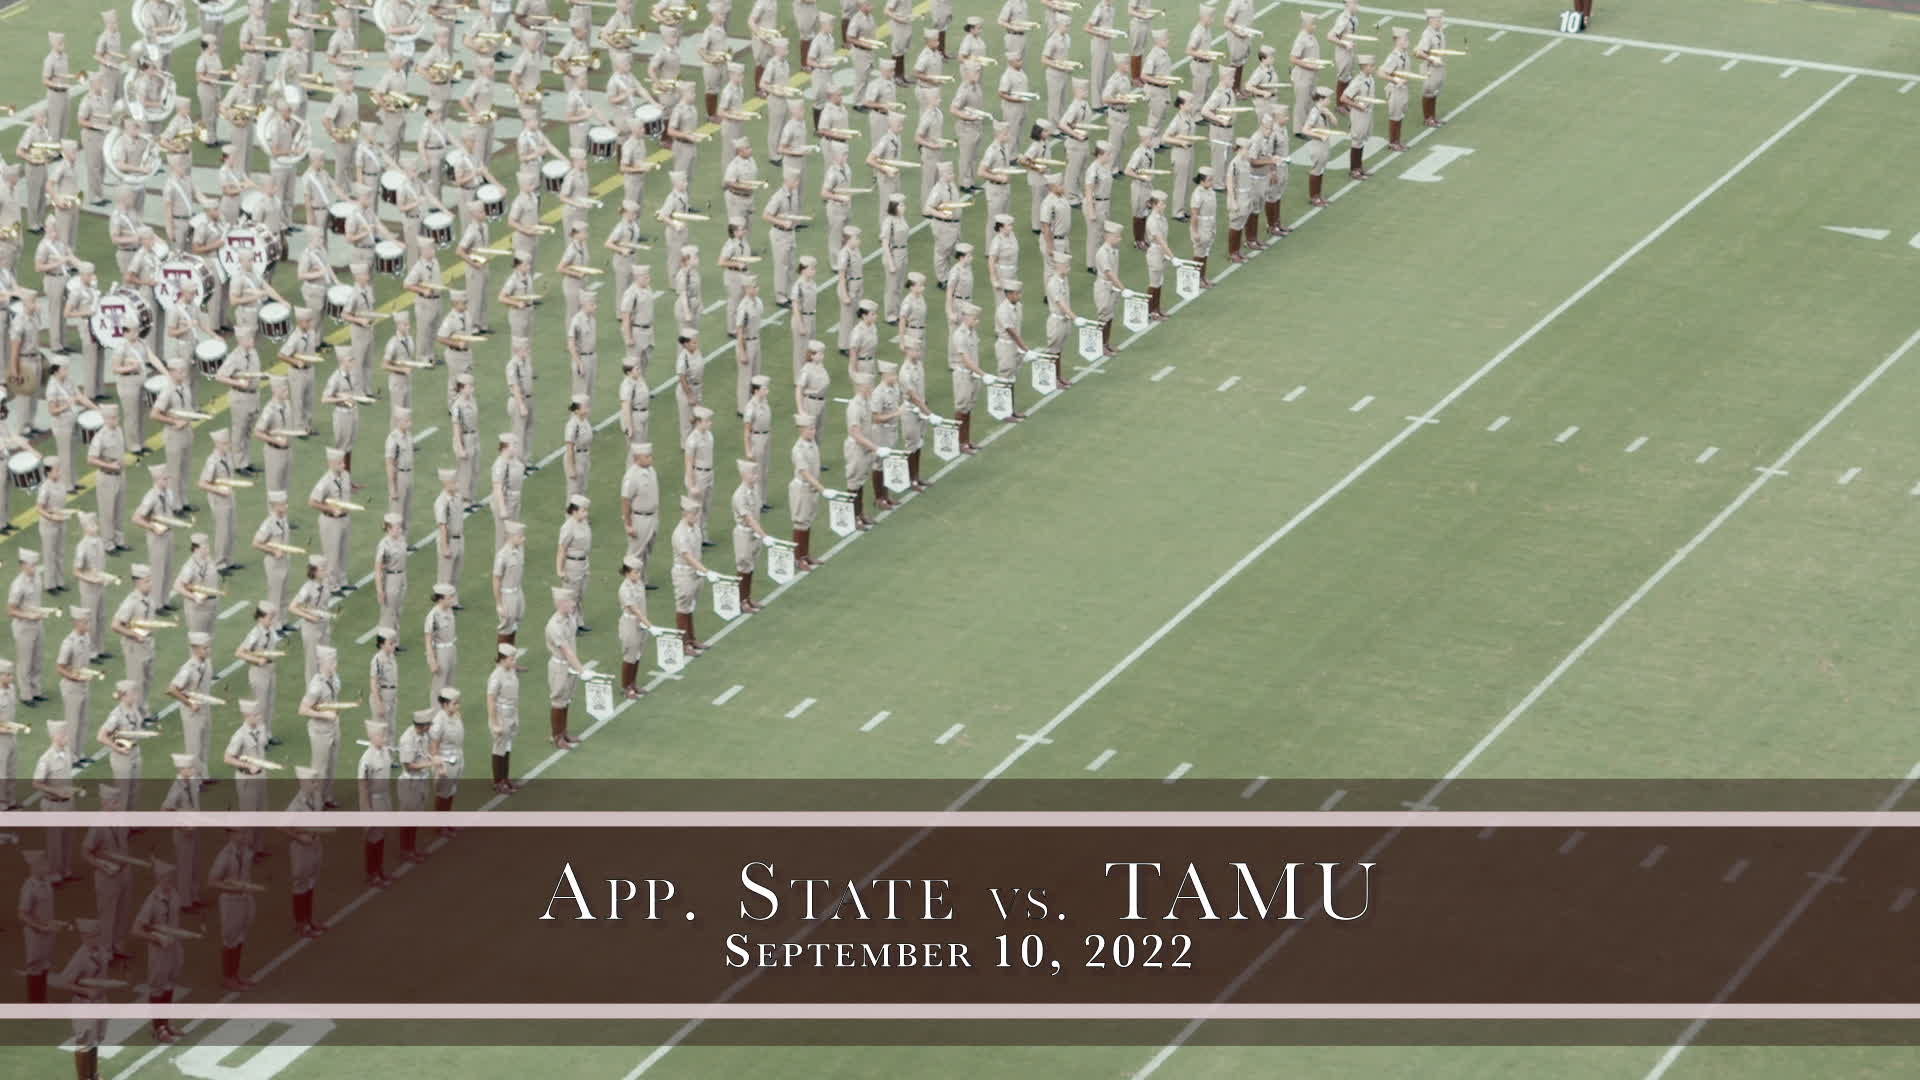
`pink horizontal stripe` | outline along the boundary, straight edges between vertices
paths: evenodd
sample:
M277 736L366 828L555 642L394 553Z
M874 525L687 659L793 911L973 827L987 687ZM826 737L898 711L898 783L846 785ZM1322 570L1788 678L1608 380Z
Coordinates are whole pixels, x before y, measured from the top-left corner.
M1920 1003L1723 1004L1697 1003L1577 1003L1189 1004L871 1003L819 1004L664 1003L658 1004L590 1003L303 1003L257 1004L211 1003L0 1005L0 1020L99 1019L112 1020L184 1019L477 1020L722 1020L1049 1021L1250 1020L1327 1021L1341 1020L1574 1021L1675 1021L1699 1019L1765 1021L1920 1020Z
M1589 828L1920 828L1920 811L1172 811L544 811L347 812L124 812L113 815L117 824L140 828L456 827L461 828L912 828L939 827L994 828ZM100 823L99 810L9 814L0 819L9 828L86 827Z

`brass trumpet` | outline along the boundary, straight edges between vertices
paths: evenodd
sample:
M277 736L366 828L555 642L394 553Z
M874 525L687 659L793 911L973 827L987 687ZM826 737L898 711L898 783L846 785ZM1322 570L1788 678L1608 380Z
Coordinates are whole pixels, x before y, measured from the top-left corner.
M470 40L483 45L491 45L497 49L511 42L511 35L500 32L481 32L470 35Z
M622 27L616 27L603 32L602 37L603 44L610 48L621 50L629 49L632 45L637 34L633 30Z
M221 106L221 115L231 123L241 126L252 124L263 110L263 106L254 105Z
M403 93L384 93L376 91L371 95L376 105L386 111L410 111L417 108L420 103L418 99Z
M462 61L455 61L451 63L439 62L427 64L423 70L424 77L430 82L437 84L444 84L461 79L464 75L464 67Z
M556 59L556 66L568 68L577 75L583 67L589 71L599 71L602 65L602 57L596 53L592 53Z

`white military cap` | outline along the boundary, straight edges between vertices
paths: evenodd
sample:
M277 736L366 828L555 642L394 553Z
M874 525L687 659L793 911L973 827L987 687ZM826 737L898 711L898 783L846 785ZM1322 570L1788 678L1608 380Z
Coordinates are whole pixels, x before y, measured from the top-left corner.
M135 684L130 680L123 679L115 682L114 687L114 691L115 695L129 693L134 689Z
M649 455L654 451L651 442L638 442L630 444L630 453L633 455Z
M194 547L204 547L208 545L209 541L208 534L201 532L197 532L190 535L189 540L190 545Z
M196 759L191 753L170 753L171 764L177 769L185 769L195 764Z
M365 724L365 729L369 739L386 736L389 732L389 726L385 721L369 720Z
M40 555L38 551L31 549L24 549L19 552L19 561L22 563L38 563L40 560Z
M1445 13L1443 8L1426 8L1425 13L1426 17L1430 19L1435 18L1443 18Z
M871 387L874 383L874 375L864 372L858 372L853 377L852 382L855 387Z
M259 713L261 704L257 699L241 699L236 703L244 715L255 715Z
M1331 98L1332 94L1331 88L1322 86L1314 88L1313 96L1318 99L1322 99Z
M591 504L591 499L583 494L572 496L568 501L568 506L569 510L590 508Z
M403 524L403 519L401 515L393 512L389 512L383 516L383 524L390 526L397 526Z
M497 651L498 657L516 659L525 653L525 650L508 643L502 643L498 645Z
M919 271L910 271L907 276L906 279L909 284L924 284L926 280L925 274Z
M82 606L73 606L68 608L68 613L71 618L78 620L90 620L92 616L92 612L90 608Z
M1375 64L1377 57L1373 54L1361 54L1356 57L1357 63L1364 66Z
M319 771L309 766L304 766L296 765L294 768L295 775L298 780L305 781L317 779L319 776Z
M882 375L897 373L898 369L898 364L886 361L880 361L877 366L878 372Z
M701 500L692 496L683 495L680 500L680 507L683 512L692 512L700 510L702 505Z
M457 469L442 467L437 470L438 478L443 482L454 479L457 475Z
M230 437L229 429L225 428L214 428L210 435L211 440L216 444L228 442Z
M752 386L758 388L763 388L771 385L771 377L764 374L758 374L753 376L750 381Z
M323 645L321 646L316 646L315 653L316 659L323 662L337 660L338 653L336 647Z
M398 638L398 629L393 627L383 625L376 627L374 632L377 638L384 640L393 640Z
M736 459L736 470L743 473L750 471L757 470L758 466L757 462L751 459Z
M151 575L151 569L145 564L135 563L130 568L130 574L133 578L140 579L149 578Z
M455 595L456 591L453 585L446 583L436 583L432 588L432 593L436 598L441 597L450 597Z
M0 658L0 674L13 674L15 670L14 662L9 659Z
M1104 223L1104 231L1109 234L1120 234L1123 230L1121 225L1117 222L1110 220Z
M697 419L711 419L714 415L712 410L704 406L696 406L693 412L693 416Z
M810 427L815 426L816 422L814 418L804 413L795 413L793 419L794 424L799 427Z
M307 561L309 568L320 569L324 569L328 566L328 561L325 555L317 553L310 553Z
M341 449L332 447L328 447L325 451L325 458L328 463L344 462L345 456L345 451Z
M187 640L190 646L203 647L211 645L212 639L210 634L200 631L193 631L188 633Z
M516 521L508 521L503 523L503 527L507 536L519 536L524 534L525 528L524 523Z
M265 494L270 503L284 503L288 501L288 493L282 490L270 490Z

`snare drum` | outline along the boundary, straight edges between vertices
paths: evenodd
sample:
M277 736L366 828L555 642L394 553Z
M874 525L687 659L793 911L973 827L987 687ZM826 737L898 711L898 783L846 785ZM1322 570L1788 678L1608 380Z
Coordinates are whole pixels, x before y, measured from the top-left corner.
M404 244L396 241L382 241L375 244L374 251L374 263L377 272L393 276L400 276L405 273L406 251Z
M663 109L654 104L643 104L636 107L633 114L635 120L642 128L646 137L659 141L664 139L666 131L666 117Z
M83 443L89 444L104 426L104 414L97 409L89 408L78 413L76 420L76 428Z
M587 133L589 157L595 160L609 160L614 156L619 137L617 129L611 126L602 125L590 128Z
M332 204L329 208L329 227L331 232L337 235L346 236L348 219L354 209L355 204L350 201L340 201Z
M540 174L543 187L546 192L556 193L560 191L570 167L567 162L555 159L549 159L541 165Z
M150 410L163 392L167 389L169 382L168 376L161 374L155 374L148 377L143 383L141 411L144 415Z
M399 199L399 193L406 180L406 175L400 169L391 169L383 171L379 178L380 202L390 205L398 205Z
M228 352L227 346L223 340L216 338L210 338L196 343L194 350L195 359L202 375L210 378L217 374L223 364Z
M155 290L157 296L171 308L188 301L197 306L204 306L211 300L215 286L215 280L211 267L200 257L189 255L176 255L166 260L160 268L161 279Z
M287 255L287 245L285 236L277 232L271 232L266 237L264 247L266 255L266 267L261 271L264 273L271 270L274 265L286 259Z
M354 286L346 284L337 284L326 289L324 304L324 313L327 317L337 319L343 315L354 296Z
M36 490L44 479L46 471L42 457L30 450L21 450L11 455L6 462L14 487L24 490Z
M506 193L504 188L496 184L486 184L478 188L475 194L476 199L483 204L484 216L490 221L496 221L505 217L506 203Z
M275 301L267 303L260 308L258 314L258 328L261 334L274 341L283 341L290 331L291 309L289 305Z
M421 225L422 233L431 239L434 243L444 246L452 244L454 237L454 217L449 211L432 211L423 216Z

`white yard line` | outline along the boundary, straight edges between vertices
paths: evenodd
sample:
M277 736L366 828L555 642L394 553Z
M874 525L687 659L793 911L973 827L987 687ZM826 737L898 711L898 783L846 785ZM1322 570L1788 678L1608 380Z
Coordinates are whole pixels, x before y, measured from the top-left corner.
M1427 414L1432 416L1453 403L1497 367L1740 174L1772 147L1788 136L1856 79L1850 74L1836 84L1533 325L1518 338L1442 398ZM1763 473L1596 628L1486 734L1429 791L1421 803L1428 806L1549 691L1570 668L1673 569L1771 479L1771 473ZM1409 425L1300 512L1187 605L1064 711L1061 720L1092 698L1272 546L1363 475L1424 424ZM1918 331L1840 401L1774 463L1776 469L1784 466L1920 339ZM1292 928L1267 947L1215 999L1227 1001L1292 938ZM1152 1075L1190 1039L1204 1021L1189 1023L1134 1074L1137 1080ZM1385 848L1398 832L1388 832L1366 858Z
M1638 865L1642 869L1652 869L1661 859L1668 850L1667 845L1655 845Z
M1509 416L1503 415L1498 417L1489 424L1485 430L1488 432L1496 432L1505 426L1510 420Z
M1841 872L1874 830L1874 826L1866 825L1856 830L1822 872L1808 875L1811 880L1807 888L1716 994L1712 1001L1715 1006L1725 1003L1732 997L1811 906L1825 888L1840 881ZM1689 1024L1646 1075L1645 1080L1660 1080L1710 1022L1703 1016ZM1878 808L1881 813L1893 809L1920 779L1920 763L1908 769L1904 779L1894 786Z
M1240 380L1240 376L1230 376L1217 387L1217 392L1225 392L1232 389Z
M1670 64L1676 61L1682 54L1678 51L1671 51L1661 59L1661 64Z
M1707 446L1694 460L1695 464L1704 464L1711 460L1719 451L1718 446Z
M1728 60L1722 64L1719 70L1723 72L1729 71L1740 62L1737 58Z
M1844 471L1838 478L1837 483L1842 486L1849 485L1862 471L1862 467L1851 467Z
M1802 69L1798 66L1790 66L1782 71L1778 77L1782 79L1790 78Z
M1357 413L1368 407L1375 399L1373 395L1366 395L1349 407L1349 412Z
M1104 767L1117 753L1117 749L1109 748L1104 750L1098 755L1085 767L1085 771L1097 771Z
M933 740L936 745L945 745L949 743L964 730L965 724L956 722Z
M1307 390L1306 385L1299 385L1287 394L1283 396L1283 402L1291 403L1301 397Z
M890 711L881 711L864 723L859 730L862 732L870 732L882 724L891 715Z
M1628 444L1623 452L1631 454L1639 451L1648 441L1648 437L1643 435L1636 438Z
M1579 426L1569 426L1556 437L1554 441L1558 444L1564 444L1570 440L1579 430Z
M1811 59L1782 57L1591 33L1583 33L1570 39L1597 46L1608 45L1603 55L1611 56L1621 48L1632 48L1719 59L1737 59L1748 62L1778 66L1788 66L1834 74L1907 81L1920 79L1920 72L1900 72L1819 61ZM1448 16L1449 27L1497 31L1503 30L1518 35L1568 40L1568 36L1548 27ZM1363 5L1360 10L1369 14L1398 16L1409 20L1410 25L1418 26L1424 19L1419 11ZM1284 0L1289 3L1319 10L1324 9L1324 5L1304 0Z
M1563 856L1571 853L1584 838L1586 834L1584 830L1573 830L1559 847L1558 853Z
M1318 809L1323 812L1332 810L1348 793L1346 789L1336 789L1321 803Z
M1258 776L1244 788L1241 794L1241 798L1246 799L1250 799L1268 782L1270 778L1266 776Z
M1733 884L1742 876L1750 864L1750 859L1742 858L1734 862L1723 875L1722 880L1724 884Z
M1163 380L1169 375L1177 369L1174 365L1167 365L1151 376L1149 381L1155 382L1159 382Z
M1189 773L1194 766L1189 762L1181 762L1163 779L1163 783L1170 784L1176 782Z
M1920 85L1920 80L1909 80L1900 87L1898 92L1901 94L1908 94L1914 89L1916 85Z
M797 719L817 703L815 698L807 697L797 704L785 714L785 719Z
M743 690L744 686L740 684L734 684L713 699L711 703L715 706L724 706Z
M240 612L245 610L253 605L253 601L242 600L237 602L219 613L217 617L220 620L225 620Z

